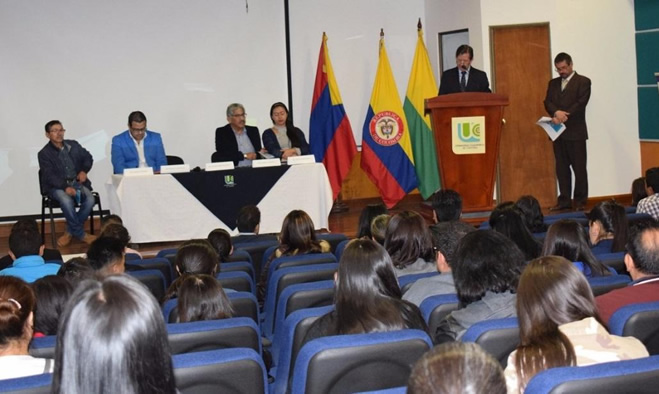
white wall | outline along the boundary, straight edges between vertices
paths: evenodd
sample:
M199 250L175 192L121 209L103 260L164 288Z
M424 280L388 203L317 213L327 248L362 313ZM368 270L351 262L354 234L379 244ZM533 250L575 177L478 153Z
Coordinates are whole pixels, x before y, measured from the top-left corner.
M96 163L89 175L94 187L106 202L104 183L112 172L109 155L111 137L127 128L127 115L134 110L143 110L147 116L149 129L162 132L166 153L181 156L193 166L204 166L214 149L214 129L226 123L225 109L232 101L242 102L246 107L249 123L264 127L271 125L268 111L273 102L287 99L283 1L250 0L248 13L242 0L198 0L186 2L175 0L158 0L95 2L75 0L0 1L0 191L0 217L39 213L40 203L37 176L37 153L47 141L44 135L44 124L51 119L60 119L67 130L66 138L76 139L92 152Z
M634 22L633 1L562 0L471 0L468 4L446 0L433 1L428 0L426 4L427 25L434 29L426 31L429 38L438 32L468 28L472 45L475 51L474 63L477 68L481 67L490 74L491 69L489 28L493 26L549 22L552 53L552 59L558 52L566 52L572 55L576 71L592 79L592 94L587 110L587 120L589 128L588 155L589 193L591 197L629 193L631 182L641 173L638 135ZM434 43L428 43L429 51L434 50L431 59L436 62L436 37Z
M308 135L310 109L319 51L323 32L328 35L328 46L333 67L346 112L350 120L357 145L361 144L362 129L370 99L378 61L378 47L380 28L384 28L386 48L401 99L405 96L417 38L416 26L418 18L424 21L424 0L362 0L358 1L344 0L290 0L293 89L293 101L295 112L295 123Z

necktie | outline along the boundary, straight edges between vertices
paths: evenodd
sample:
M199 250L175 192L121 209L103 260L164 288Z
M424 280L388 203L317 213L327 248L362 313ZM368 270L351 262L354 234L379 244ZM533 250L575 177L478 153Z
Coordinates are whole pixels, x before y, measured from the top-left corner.
M563 91L568 83L568 79L567 78L563 78L561 81L561 91Z
M464 92L466 88L466 71L461 71L460 87L462 92Z

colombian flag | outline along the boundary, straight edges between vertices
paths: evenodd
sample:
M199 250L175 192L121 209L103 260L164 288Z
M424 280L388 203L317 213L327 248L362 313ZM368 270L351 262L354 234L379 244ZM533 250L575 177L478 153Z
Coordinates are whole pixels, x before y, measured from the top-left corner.
M411 142L408 130L406 117L402 107L384 44L382 31L379 46L379 61L375 81L363 129L361 167L379 190L385 205L390 208L397 204L406 194L417 187L417 178L415 173Z
M333 192L333 198L336 199L341 189L342 181L349 171L354 157L357 151L350 123L344 109L338 87L336 83L326 42L328 37L323 33L317 69L310 118L310 148L315 157L317 162L322 162L326 168Z
M413 64L408 84L404 106L404 110L408 123L411 138L414 157L416 174L419 181L419 190L424 199L429 198L440 186L435 143L429 116L424 116L424 100L436 96L437 88L426 48L423 39L421 25L419 20L418 31L418 37Z

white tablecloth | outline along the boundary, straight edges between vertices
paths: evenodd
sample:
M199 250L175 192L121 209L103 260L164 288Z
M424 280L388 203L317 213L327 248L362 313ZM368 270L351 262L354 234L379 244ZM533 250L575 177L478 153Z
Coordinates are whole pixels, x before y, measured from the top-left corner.
M223 228L232 233L237 233L219 219L183 187L171 174L125 177L121 175L113 175L107 180L106 185L111 213L120 215L131 236L132 242L139 243L176 241L197 238L206 238L209 232L217 228ZM292 209L301 209L309 214L317 229L328 228L328 216L333 203L331 187L324 166L319 163L292 166L269 191L257 206L261 212L260 233L279 233L284 218ZM259 169L251 169L248 171L259 171Z

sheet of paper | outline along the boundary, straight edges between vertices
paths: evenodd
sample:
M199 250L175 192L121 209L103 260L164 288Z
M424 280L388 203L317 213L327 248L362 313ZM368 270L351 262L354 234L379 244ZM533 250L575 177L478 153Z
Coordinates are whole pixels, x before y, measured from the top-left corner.
M557 124L552 123L552 118L548 117L542 117L535 123L544 129L551 140L554 141L564 132L566 128L563 123Z

